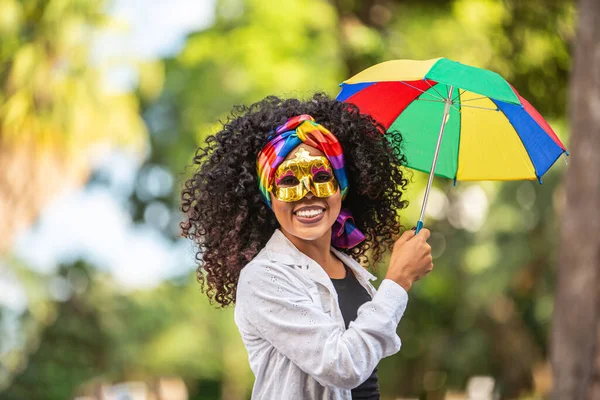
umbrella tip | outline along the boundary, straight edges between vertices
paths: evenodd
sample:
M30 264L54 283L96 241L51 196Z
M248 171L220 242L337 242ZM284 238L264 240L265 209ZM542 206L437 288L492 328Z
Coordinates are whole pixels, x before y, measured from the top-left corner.
M537 179L539 183L539 184L543 184L542 178L538 176Z

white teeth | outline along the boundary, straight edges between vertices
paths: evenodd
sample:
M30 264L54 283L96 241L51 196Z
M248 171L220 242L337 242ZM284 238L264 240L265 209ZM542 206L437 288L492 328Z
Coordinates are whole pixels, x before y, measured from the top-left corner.
M317 209L319 210L300 211L296 212L296 216L297 215L301 217L309 218L314 217L323 213L323 210L321 209Z

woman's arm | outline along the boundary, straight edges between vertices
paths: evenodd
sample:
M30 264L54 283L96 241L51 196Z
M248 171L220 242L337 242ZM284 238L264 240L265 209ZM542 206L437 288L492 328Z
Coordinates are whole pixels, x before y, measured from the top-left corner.
M287 266L273 265L267 267L258 263L250 263L241 272L237 292L237 315L248 322L281 353L324 386L352 389L366 380L382 358L396 353L402 344L395 330L406 308L408 298L406 291L396 283L386 278L372 300L359 307L357 319L346 330L319 306L315 304L301 282L293 276L293 270L286 271Z

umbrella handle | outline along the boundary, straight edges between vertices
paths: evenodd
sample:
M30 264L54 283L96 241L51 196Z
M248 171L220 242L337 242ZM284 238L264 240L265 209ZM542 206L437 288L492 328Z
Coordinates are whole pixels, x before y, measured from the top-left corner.
M418 234L423 227L424 225L423 221L419 220L417 223L415 233L415 235Z

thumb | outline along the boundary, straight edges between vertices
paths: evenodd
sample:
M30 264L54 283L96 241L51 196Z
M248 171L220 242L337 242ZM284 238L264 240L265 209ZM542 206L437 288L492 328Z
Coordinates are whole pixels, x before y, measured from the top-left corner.
M405 243L413 237L415 236L415 231L413 230L408 230L404 232L396 242L395 245L401 245Z

